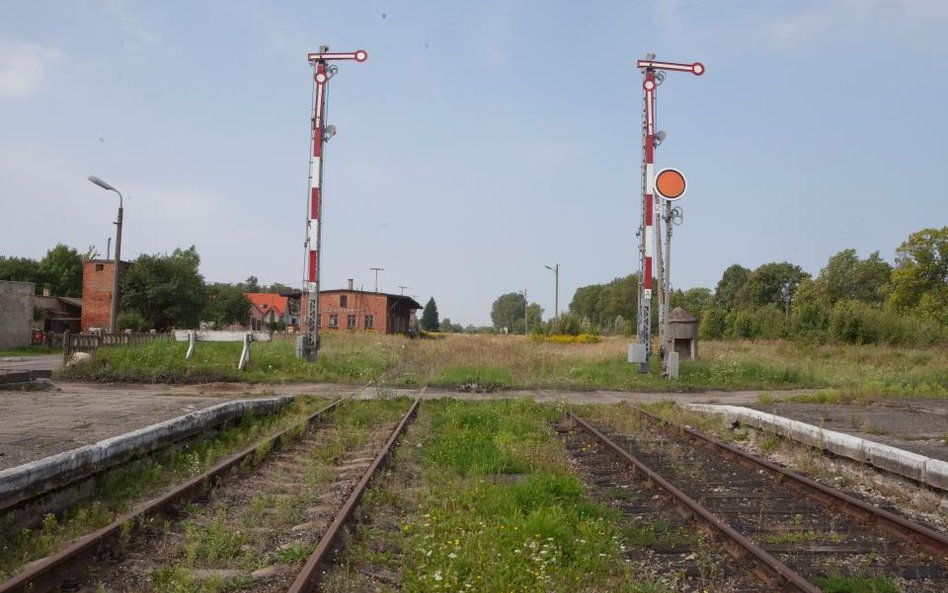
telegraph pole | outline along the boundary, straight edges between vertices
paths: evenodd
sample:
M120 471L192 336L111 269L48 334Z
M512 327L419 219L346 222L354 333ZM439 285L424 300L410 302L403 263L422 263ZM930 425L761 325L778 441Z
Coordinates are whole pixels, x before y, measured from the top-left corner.
M656 61L654 54L647 54L646 60L637 60L637 67L643 71L644 106L643 111L643 150L642 209L639 236L640 273L638 299L637 340L640 348L644 348L644 355L634 362L640 362L640 372L648 372L650 359L652 354L651 313L653 258L657 246L660 254L660 245L661 204L656 199L654 185L654 149L664 138L664 133L655 131L656 88L665 78L666 71L689 72L697 76L704 74L706 68L699 62L688 64ZM658 234L654 231L658 226Z
M378 267L373 267L369 270L375 272L375 292L378 293L378 272L380 271L384 271L384 268Z
M312 148L310 166L310 197L307 212L306 237L305 243L306 253L306 278L304 285L308 295L307 304L306 335L301 337L297 349L297 357L304 357L310 362L315 362L320 345L318 322L319 310L319 301L320 269L319 265L321 230L320 224L322 209L323 148L325 143L335 132L334 126L325 126L326 96L326 86L329 80L338 70L336 66L326 62L341 60L353 60L363 63L367 58L367 52L363 50L347 53L330 53L328 46L321 46L318 52L308 54L308 62L314 66L315 98L312 119L311 138Z

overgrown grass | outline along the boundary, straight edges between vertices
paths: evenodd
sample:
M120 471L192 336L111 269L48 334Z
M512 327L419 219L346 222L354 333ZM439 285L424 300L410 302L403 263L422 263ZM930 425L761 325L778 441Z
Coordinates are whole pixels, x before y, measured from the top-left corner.
M185 360L188 343L162 341L136 346L116 346L97 350L90 363L66 368L61 372L64 378L102 382L157 383L193 383L219 381L271 382L317 382L360 383L376 378L393 366L397 359L396 351L401 344L385 336L359 335L327 336L315 365L295 358L295 343L285 340L255 343L251 347L251 361L243 373L236 368L242 348L241 343L198 343L192 360Z
M839 575L830 575L826 577L813 579L824 593L899 593L898 587L889 579L885 577L858 577Z
M116 468L106 474L97 490L97 499L68 511L57 517L51 514L44 517L40 529L24 530L0 541L0 580L7 578L27 562L49 555L78 537L109 524L120 514L129 510L133 505L169 485L198 474L224 458L269 434L296 424L327 402L308 398L298 398L280 413L263 416L246 415L237 426L219 433L213 438L200 441L184 449L171 449L158 461L144 460Z
M397 387L433 386L465 391L493 391L522 388L536 388L557 390L684 391L755 389L774 391L799 388L820 388L833 390L817 397L948 397L948 348L941 346L924 349L873 345L853 346L819 345L763 341L701 342L699 361L681 361L679 379L667 380L659 377L657 356L650 374L642 374L626 360L628 339L613 336L596 343L558 343L515 336L450 334L436 340L408 340L403 337L341 332L327 334L316 365L294 359L294 345L287 341L254 344L249 368L241 374L236 368L240 344L199 344L194 360L184 361L185 343L158 343L137 347L102 348L90 364L63 371L67 378L98 381L159 382L243 381L276 383L305 381L355 383L378 380L380 384Z
M413 593L468 590L518 592L579 591L641 592L652 585L648 578L637 578L624 556L626 542L646 535L623 531L615 525L615 514L586 498L583 485L571 474L547 424L563 411L521 400L466 403L446 400L427 403L425 409L433 418L419 449L424 485L417 508L403 522L402 590Z

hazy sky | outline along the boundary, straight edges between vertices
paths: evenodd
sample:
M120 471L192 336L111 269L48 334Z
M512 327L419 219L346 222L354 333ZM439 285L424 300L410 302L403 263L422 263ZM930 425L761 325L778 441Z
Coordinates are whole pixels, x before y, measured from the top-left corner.
M684 224L675 228L672 280L675 287L714 286L727 266L789 260L816 275L831 254L852 247L863 257L878 249L887 260L911 231L948 224L948 195L942 184L948 160L948 3L943 0L676 0L587 2L491 0L473 2L369 0L276 1L0 0L0 254L39 258L57 242L105 251L118 199L85 180L92 173L110 182L126 195L123 258L196 245L208 281L238 282L253 274L263 283L302 284L313 75L305 56L323 43L335 51L368 50L367 63L343 62L329 85L329 121L339 129L325 150L322 287L342 288L350 277L367 290L375 289L371 267L381 267L379 289L436 299L442 316L464 324L488 324L491 304L498 295L523 289L552 316L555 278L543 265L560 264L560 307L565 310L576 288L636 272L640 194L642 78L634 63L651 51L661 60L705 63L704 77L671 72L658 92L658 125L668 136L656 153L656 166L677 166L688 176Z

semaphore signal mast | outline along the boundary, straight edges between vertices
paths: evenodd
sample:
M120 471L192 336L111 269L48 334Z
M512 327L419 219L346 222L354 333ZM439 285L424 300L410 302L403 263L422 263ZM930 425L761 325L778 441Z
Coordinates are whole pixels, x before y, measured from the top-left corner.
M654 227L660 227L661 205L655 193L654 149L664 138L664 133L655 131L656 88L664 80L666 71L690 72L698 77L705 73L705 66L699 62L688 64L656 61L654 54L647 54L646 60L637 60L637 67L643 71L644 106L643 111L643 157L642 206L641 222L638 233L640 240L640 270L638 298L637 344L630 347L629 362L639 362L641 372L648 372L652 351L651 326L651 311L653 256L657 253L661 260L660 228L657 235Z
M337 67L326 62L341 60L353 60L363 63L367 58L367 52L363 50L347 53L330 53L327 46L321 46L318 52L308 54L308 60L314 67L315 98L312 119L312 153L310 165L310 195L308 203L305 247L306 251L306 271L304 284L307 294L306 335L300 337L297 344L297 358L305 358L311 362L315 362L320 345L318 322L319 309L320 247L320 218L322 210L322 196L321 192L323 168L323 148L325 143L335 132L334 126L326 126L324 121L326 105L326 86L329 80L337 71Z

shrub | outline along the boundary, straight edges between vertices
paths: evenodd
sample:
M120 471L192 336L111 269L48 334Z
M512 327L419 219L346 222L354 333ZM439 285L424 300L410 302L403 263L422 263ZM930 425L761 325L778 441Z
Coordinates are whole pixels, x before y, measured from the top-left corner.
M700 337L706 339L719 339L724 337L727 327L727 314L725 310L715 307L704 310L699 328Z
M147 321L137 311L126 311L118 315L117 322L117 329L122 330L129 329L135 332L141 332L146 331L149 329Z

